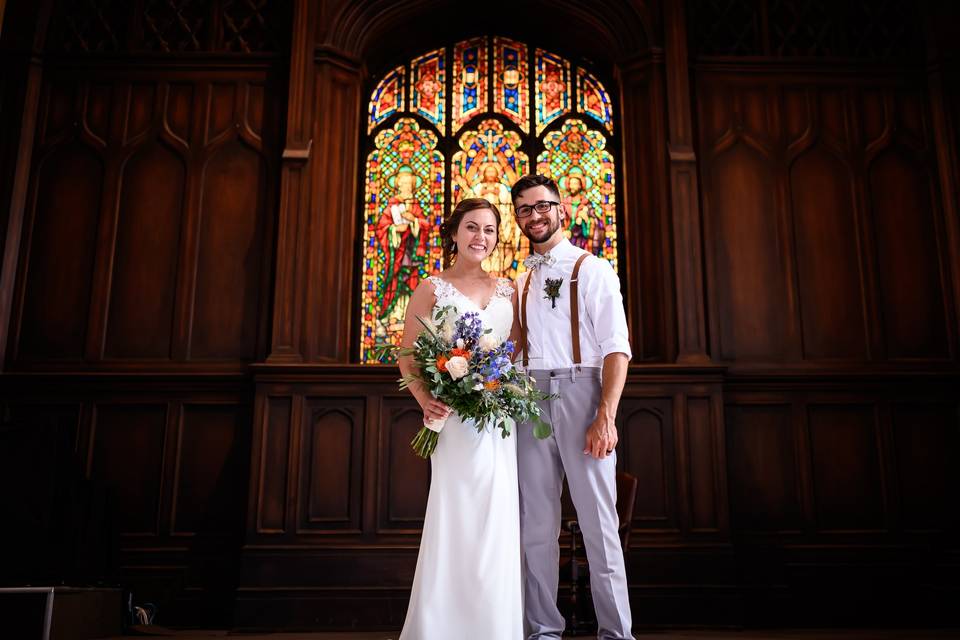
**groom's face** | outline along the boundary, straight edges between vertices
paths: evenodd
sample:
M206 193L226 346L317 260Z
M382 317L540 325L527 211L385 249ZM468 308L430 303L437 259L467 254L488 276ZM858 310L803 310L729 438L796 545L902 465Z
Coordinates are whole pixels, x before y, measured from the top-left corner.
M547 213L539 213L535 209L526 217L516 219L521 230L532 242L537 244L547 242L560 228L560 224L564 213L562 204L552 205ZM557 202L560 198L546 186L535 186L520 193L514 203L515 209L527 205L532 206L541 201Z

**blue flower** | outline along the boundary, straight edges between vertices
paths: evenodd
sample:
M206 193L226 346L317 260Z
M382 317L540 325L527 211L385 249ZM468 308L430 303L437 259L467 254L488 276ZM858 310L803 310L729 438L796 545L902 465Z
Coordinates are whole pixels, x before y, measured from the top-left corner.
M468 312L458 318L455 325L454 340L463 339L465 343L475 343L483 332L482 323L477 312Z

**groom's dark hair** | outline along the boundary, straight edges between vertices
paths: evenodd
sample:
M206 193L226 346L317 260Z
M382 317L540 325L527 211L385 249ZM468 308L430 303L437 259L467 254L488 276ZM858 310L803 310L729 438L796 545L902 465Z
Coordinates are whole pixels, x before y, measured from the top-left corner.
M557 199L560 200L560 195L558 187L555 181L549 177L538 174L530 174L522 177L515 182L511 190L511 197L514 204L518 197L526 190L539 186L544 186L554 193Z

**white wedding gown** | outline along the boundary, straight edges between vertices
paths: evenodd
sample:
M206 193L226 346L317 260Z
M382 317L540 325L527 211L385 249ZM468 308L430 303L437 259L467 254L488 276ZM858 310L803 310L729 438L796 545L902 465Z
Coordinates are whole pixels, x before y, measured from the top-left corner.
M506 438L492 428L478 433L473 424L452 413L439 435L437 447L431 458L432 475L422 537L410 602L400 640L521 640L523 636L521 559L519 525L519 505L515 432ZM445 281L435 276L429 279L434 283L438 307L453 305L459 315L471 311L479 313L484 329L489 328L498 340L506 340L513 323L510 282L501 278L496 293L484 310Z

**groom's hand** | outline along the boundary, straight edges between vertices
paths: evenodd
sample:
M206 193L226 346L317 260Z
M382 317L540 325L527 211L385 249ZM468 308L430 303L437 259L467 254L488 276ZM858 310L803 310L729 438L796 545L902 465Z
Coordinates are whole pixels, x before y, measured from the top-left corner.
M603 459L613 452L618 442L618 436L615 424L614 417L601 410L588 428L586 434L586 440L584 454L588 454L597 459Z

